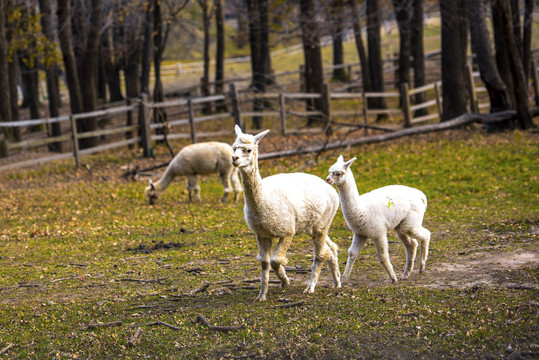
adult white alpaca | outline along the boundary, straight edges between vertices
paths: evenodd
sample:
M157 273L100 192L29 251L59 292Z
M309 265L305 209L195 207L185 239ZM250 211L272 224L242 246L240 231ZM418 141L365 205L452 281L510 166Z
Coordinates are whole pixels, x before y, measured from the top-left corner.
M360 196L350 166L356 159L355 157L346 163L341 155L333 166L329 170L329 175L326 180L330 184L335 185L339 191L341 206L346 222L354 234L352 242L348 252L348 258L342 281L348 282L355 261L361 249L368 238L372 239L375 245L378 259L386 270L393 283L398 282L388 255L388 247L387 232L395 229L398 239L404 244L407 259L405 270L401 279L406 279L412 271L419 241L421 245L421 253L420 272L424 271L427 259L430 236L430 231L422 226L423 219L427 204L427 199L423 192L414 188L400 185L391 185L380 188Z
M341 287L337 255L338 246L331 241L327 234L339 204L337 192L323 180L313 175L302 173L279 174L262 179L258 167L258 143L270 130L264 131L254 136L243 133L236 124L235 131L237 137L233 145L232 164L239 168L243 186L245 203L244 212L245 219L250 229L255 233L259 251L257 258L261 263L261 283L260 292L256 300L265 301L268 292L269 268L271 266L283 286L287 286L290 282L285 272L286 254L294 235L304 233L311 235L314 248L314 258L311 270L311 279L304 293L314 293L323 262L328 261L335 287ZM275 240L277 244L274 252L271 256L272 244Z
M176 176L187 176L187 187L189 194L189 201L200 201L200 188L198 184L198 175L206 175L214 173L219 173L224 189L223 202L227 201L230 193L234 190L234 201L237 201L242 190L238 175L238 170L229 162L233 152L229 144L218 142L203 142L186 146L177 154L168 166L160 180L154 183L150 180L149 186L145 188L145 193L150 203L153 204Z

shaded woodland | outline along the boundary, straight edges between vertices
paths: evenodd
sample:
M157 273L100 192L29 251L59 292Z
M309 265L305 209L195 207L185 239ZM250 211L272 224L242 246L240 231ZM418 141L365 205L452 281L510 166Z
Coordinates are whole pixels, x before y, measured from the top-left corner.
M273 75L271 49L301 42L304 56L305 92L321 93L324 85L321 49L321 40L330 37L332 45L333 65L343 64L343 38L348 34L353 34L361 69L362 90L366 92L384 92L381 27L388 22L396 22L399 34L398 83L418 87L425 84L425 52L423 48L424 19L427 12L441 18L441 73L443 93L443 121L451 120L467 112L468 94L460 90L466 87L467 48L471 48L474 62L488 91L492 112L516 110L519 128L526 129L535 127L531 114L528 91L531 73L532 55L531 50L534 1L502 0L318 0L284 1L272 2L265 0L204 0L188 1L159 0L139 1L113 0L0 0L0 121L7 122L20 120L20 108L28 109L30 119L58 116L61 107L60 84L66 84L70 112L74 114L96 110L99 105L127 99L135 99L147 93L155 103L165 100L160 66L167 55L167 48L179 32L194 39L185 43L186 50L197 35L201 38L203 67L200 92L202 96L224 93L224 62L227 57L225 39L234 39L236 48L248 47L252 72L251 89L256 93L265 93L269 86L278 85ZM40 110L38 91L40 70L46 74L47 113ZM97 130L99 120L91 118L77 120L77 131L81 133ZM386 104L383 98L370 99L369 108L384 108ZM99 137L88 137L81 143L82 148L96 146ZM332 75L335 80L346 81L346 73L337 67ZM20 141L20 130L5 131L5 137ZM322 112L323 102L313 99L309 106ZM62 129L51 125L47 132L56 137ZM253 103L254 112L264 109L263 100ZM154 121L166 122L166 114L155 114ZM253 128L260 128L262 123L253 117ZM48 149L59 151L60 144L52 143ZM215 74L210 74L210 62L215 62ZM213 112L209 103L206 112Z

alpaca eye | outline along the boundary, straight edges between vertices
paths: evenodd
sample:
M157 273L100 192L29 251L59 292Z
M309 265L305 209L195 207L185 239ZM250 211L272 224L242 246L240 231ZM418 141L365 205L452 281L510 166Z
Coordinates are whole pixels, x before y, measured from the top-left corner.
M252 151L252 149L247 149L247 153L251 153Z

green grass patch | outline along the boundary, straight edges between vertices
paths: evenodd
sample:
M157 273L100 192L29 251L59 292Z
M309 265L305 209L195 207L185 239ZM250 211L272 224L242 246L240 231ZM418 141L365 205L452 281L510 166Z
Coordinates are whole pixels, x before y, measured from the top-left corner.
M327 267L322 270L320 283L313 295L302 294L310 276L313 249L307 236L297 236L288 253L292 285L286 290L271 282L267 303L257 303L259 268L255 238L243 220L243 203L221 203L222 187L216 175L201 179L202 202L188 204L184 178L173 183L154 206L148 205L143 193L148 178L132 181L121 176L125 164L144 166L166 160L166 152L156 148L158 159L150 161L122 151L83 158L90 170L73 168L72 162L53 163L38 169L11 171L0 175L2 202L0 226L0 351L13 344L1 357L9 359L212 358L430 358L463 359L505 355L508 346L526 353L537 352L537 243L539 207L538 135L520 132L486 134L476 130L461 130L342 150L344 158L359 157L352 167L360 193L389 184L404 184L422 189L429 199L424 225L433 233L426 273L419 274L416 267L409 280L391 286L371 244L364 248L352 274L352 284L340 290L333 289ZM310 157L296 157L260 162L262 176L298 170L324 177L341 151L323 153L315 164ZM329 234L340 247L339 261L343 271L351 235L339 210ZM402 245L390 235L390 255L397 274L404 270L405 254ZM194 321L201 313L215 326L242 326L238 331L218 332ZM302 305L285 308L279 306L304 300ZM282 141L274 134L263 141ZM94 324L118 323L114 325L87 327ZM129 344L140 326L141 334ZM203 292L194 291L209 283Z

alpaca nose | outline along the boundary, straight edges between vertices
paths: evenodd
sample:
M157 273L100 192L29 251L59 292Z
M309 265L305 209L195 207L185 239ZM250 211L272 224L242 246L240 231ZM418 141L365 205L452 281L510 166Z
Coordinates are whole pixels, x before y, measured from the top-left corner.
M238 156L232 156L232 163L234 163L240 158Z
M326 179L326 181L328 184L332 184L332 179L328 176Z

